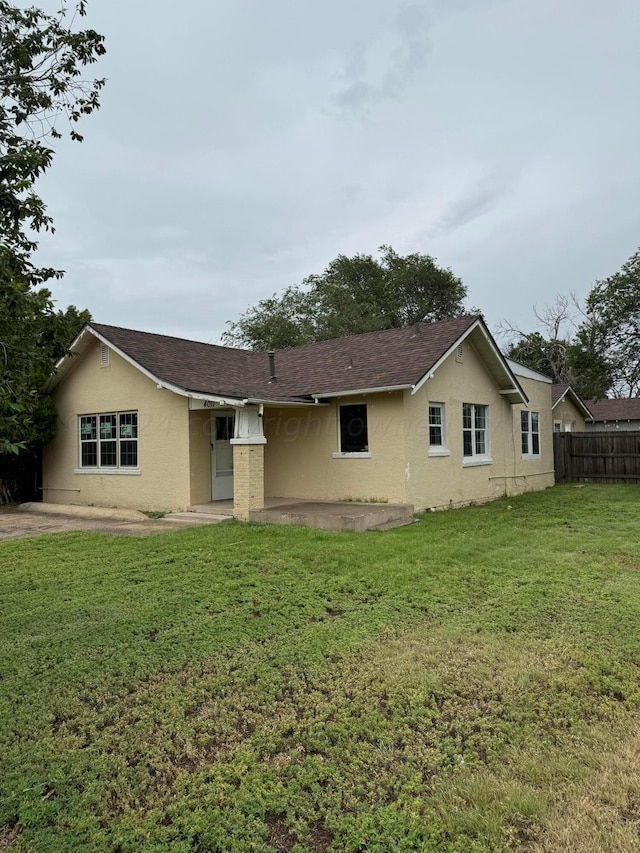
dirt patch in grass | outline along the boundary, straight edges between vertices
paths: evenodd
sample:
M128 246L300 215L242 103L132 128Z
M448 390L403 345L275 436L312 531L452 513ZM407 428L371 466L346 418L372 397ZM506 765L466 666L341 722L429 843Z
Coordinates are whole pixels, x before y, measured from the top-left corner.
M636 853L640 848L640 734L636 732L607 757L600 770L591 781L588 789L580 788L569 793L565 801L552 817L539 843L531 847L532 853L564 853L569 850L575 853Z
M11 828L7 827L0 827L0 851L9 850L15 846L19 835L19 828L15 827Z

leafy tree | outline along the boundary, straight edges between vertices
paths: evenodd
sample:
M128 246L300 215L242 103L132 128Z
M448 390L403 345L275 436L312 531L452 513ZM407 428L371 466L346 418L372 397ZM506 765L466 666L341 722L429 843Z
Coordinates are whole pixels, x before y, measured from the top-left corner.
M55 366L83 325L92 319L88 311L79 311L72 305L65 311L55 311L50 292L45 288L33 289L23 282L14 282L0 290L0 419L2 426L0 433L0 453L17 455L20 451L38 448L53 437L55 426L55 412L48 397L39 392ZM25 337L31 342L27 348L24 344Z
M599 399L605 396L611 381L609 364L596 347L594 337L594 326L575 296L568 297L559 293L552 304L540 311L533 309L539 326L543 331L525 332L503 321L500 331L512 338L505 351L507 356L552 378L555 383L569 383L584 399ZM576 329L576 318L583 315L583 323Z
M82 77L82 69L105 53L103 37L91 29L73 32L76 15L85 16L86 2L81 0L71 13L63 0L60 11L54 16L36 8L22 8L4 0L0 0L0 231L3 243L19 255L23 263L28 263L30 253L37 247L31 232L54 229L42 200L34 191L35 180L51 165L53 153L47 142L64 136L59 124L66 120L68 136L77 141L83 141L75 126L80 118L99 108L99 93L105 83L104 78L86 82ZM53 270L36 271L30 268L36 284L51 277Z
M604 280L596 282L589 295L586 304L589 323L580 328L579 334L591 340L592 347L599 357L608 364L611 376L611 390L615 397L632 397L640 394L640 249L638 249L616 273Z
M229 326L224 338L227 343L259 350L290 347L321 340L328 340L345 335L399 327L421 321L433 321L460 316L464 311L463 302L467 294L466 287L452 271L438 266L434 258L418 253L400 256L390 246L381 246L379 259L361 253L351 257L340 255L330 263L323 273L307 276L300 285L287 287L281 295L262 300Z
M521 363L550 377L557 383L573 383L574 379L571 368L570 354L572 345L570 341L565 339L549 339L539 332L522 333L518 340L508 346L506 352L507 356Z
M32 449L51 434L52 415L50 404L39 396L39 388L87 315L72 307L65 312L55 312L49 291L42 285L62 272L33 264L33 254L37 246L34 235L41 230L53 231L53 223L42 200L35 190L37 180L51 164L54 153L49 144L67 134L75 141L83 140L76 127L80 118L98 108L103 79L84 80L82 70L105 53L103 37L91 29L75 30L76 21L86 13L86 0L71 9L63 2L58 13L51 15L37 8L25 8L0 0L0 459L4 480L8 456Z

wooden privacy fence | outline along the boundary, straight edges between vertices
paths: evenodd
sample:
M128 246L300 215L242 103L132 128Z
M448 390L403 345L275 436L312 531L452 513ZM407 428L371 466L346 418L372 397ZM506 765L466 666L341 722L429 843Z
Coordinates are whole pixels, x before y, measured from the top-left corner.
M614 432L554 433L555 483L565 483L577 481L590 481L610 483L640 483L640 431L632 432Z

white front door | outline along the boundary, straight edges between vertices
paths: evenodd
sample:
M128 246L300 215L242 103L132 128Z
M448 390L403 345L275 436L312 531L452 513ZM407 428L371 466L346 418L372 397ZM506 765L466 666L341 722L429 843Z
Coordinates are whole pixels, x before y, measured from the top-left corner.
M212 491L212 500L223 500L233 498L233 447L230 442L234 434L234 415L220 415L212 413L211 434L212 438L211 445L212 450L211 463Z

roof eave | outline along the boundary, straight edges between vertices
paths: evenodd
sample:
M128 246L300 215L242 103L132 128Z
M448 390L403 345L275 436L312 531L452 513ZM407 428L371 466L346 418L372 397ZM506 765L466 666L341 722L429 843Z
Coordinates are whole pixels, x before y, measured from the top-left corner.
M70 369L67 365L73 366L72 360L86 349L86 343L80 351L76 351L89 334L110 348L124 360L131 365L156 384L157 389L166 390L191 399L199 399L241 407L245 405L245 401L241 398L225 395L193 391L166 381L162 379L147 369L115 344L90 324L86 324L70 346L68 353L59 360L55 366L55 371L45 385L43 390L50 392L63 380Z
M85 324L69 346L67 352L55 363L53 372L44 385L42 390L46 393L50 393L65 377L75 363L73 360L83 351L77 351L79 347L87 337L87 333L91 331L90 324Z
M412 390L414 386L410 384L397 384L399 385L380 386L365 388L358 388L339 391L316 393L310 395L314 400L319 401L323 399L363 395L368 394L392 392L406 390Z
M511 404L529 404L529 399L492 337L482 318L478 317L451 345L441 357L432 365L412 388L412 394L417 393L427 380L433 377L436 371L455 351L462 342L477 330L481 335L496 363L500 366L508 381L503 388L499 388L501 395L505 396Z
M294 407L296 408L322 405L319 400L311 398L307 400L282 399L280 400L263 397L250 397L245 400L245 403L249 405L266 405L275 407L286 408Z
M568 386L560 397L552 405L552 411L559 403L563 401L569 396L574 404L581 412L585 420L592 420L593 416L590 410L574 389L570 386Z

